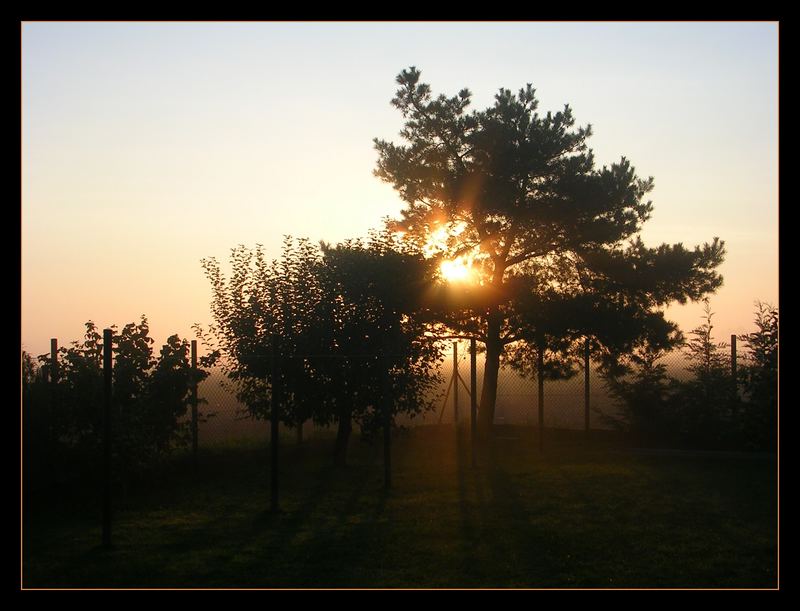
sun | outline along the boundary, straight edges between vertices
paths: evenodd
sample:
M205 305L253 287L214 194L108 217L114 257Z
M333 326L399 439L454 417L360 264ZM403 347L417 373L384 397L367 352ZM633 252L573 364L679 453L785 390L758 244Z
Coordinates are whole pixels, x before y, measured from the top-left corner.
M440 272L444 280L448 282L468 282L473 280L473 272L472 268L463 257L459 257L453 260L445 260L440 265Z
M437 257L445 257L459 246L459 236L467 229L467 225L464 221L446 222L435 220L430 226L426 226L427 232L425 243L422 247L422 253L426 258ZM439 266L439 276L442 281L453 284L482 284L480 269L480 255L473 252L469 252L453 258L442 260ZM406 234L405 229L395 229L395 235L402 240Z

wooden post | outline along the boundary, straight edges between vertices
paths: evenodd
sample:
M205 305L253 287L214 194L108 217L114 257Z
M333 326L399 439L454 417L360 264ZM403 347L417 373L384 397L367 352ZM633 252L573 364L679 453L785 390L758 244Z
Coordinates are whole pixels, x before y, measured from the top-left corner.
M385 355L381 357L380 364L382 379L382 392L384 437L384 463L385 489L390 489L391 485L391 446L392 402L390 378L388 368L388 360Z
M588 437L590 429L590 340L587 336L585 340L584 367L584 392L585 414L585 432Z
M470 414L471 436L471 444L472 466L476 466L476 448L477 426L477 373L476 356L477 350L476 341L473 337L470 341Z
M57 384L58 382L58 372L57 339L51 337L51 356L49 378L49 414L47 426L48 438L48 451L52 452L57 447L55 429L55 423L57 418L56 413L58 406Z
M543 413L544 403L544 383L543 372L544 364L543 357L544 347L541 345L538 346L537 371L538 385L538 419L539 451L543 452L544 411Z
M270 511L274 513L279 511L279 471L278 467L279 455L279 416L281 385L280 379L281 371L277 346L277 336L273 336L272 340L271 369L271 398L270 421L270 452L271 456L270 465Z
M733 333L731 336L731 376L732 380L731 397L731 408L733 413L735 414L737 410L738 389L737 386L737 336Z
M58 380L58 357L57 353L58 349L58 343L57 338L51 338L51 381L54 385Z
M458 425L459 418L458 389L458 357L457 348L458 344L455 340L453 343L453 378L454 382L453 395L454 419L454 423L457 428Z
M102 510L102 545L106 548L111 548L111 527L112 497L111 493L112 481L112 376L112 353L113 331L109 329L103 329L103 361L104 383L103 426L103 447Z
M198 382L197 359L197 340L191 340L191 371L192 379L190 391L191 407L191 422L192 444L193 467L197 469L198 455Z

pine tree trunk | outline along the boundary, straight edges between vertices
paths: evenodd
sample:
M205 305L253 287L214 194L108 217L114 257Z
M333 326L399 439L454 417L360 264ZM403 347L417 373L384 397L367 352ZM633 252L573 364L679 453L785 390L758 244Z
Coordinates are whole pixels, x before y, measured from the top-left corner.
M495 412L499 369L499 361L502 350L502 343L500 337L500 331L501 321L498 312L492 311L488 317L486 344L486 354L484 374L479 410L479 422L481 433L486 434L490 433L493 425Z
M336 442L335 447L334 464L337 466L345 466L346 462L347 446L352 429L351 414L352 409L348 407L340 411Z

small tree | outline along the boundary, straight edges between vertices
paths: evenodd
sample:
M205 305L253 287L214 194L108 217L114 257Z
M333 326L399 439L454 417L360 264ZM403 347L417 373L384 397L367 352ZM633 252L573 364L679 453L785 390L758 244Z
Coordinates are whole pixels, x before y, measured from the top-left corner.
M606 419L651 441L668 442L708 448L731 447L755 449L774 449L776 439L778 312L771 306L757 303L756 321L757 331L739 337L748 349L737 377L743 393L735 393L728 354L729 344L715 342L713 336L713 312L706 300L702 324L691 331L691 339L683 345L690 364L688 379L677 379L668 375L665 365L659 362L668 352L669 346L639 348L615 361L608 361L603 364L603 373L610 392L618 401L622 417Z
M735 444L731 395L732 391L732 382L728 352L729 344L722 342L718 343L713 340L712 312L708 300L705 299L703 323L691 332L691 338L686 345L686 350L690 363L689 370L693 377L682 384L681 398L683 434L690 444L710 446L729 445Z
M291 426L300 424L309 417L324 422L326 413L320 406L322 381L309 363L309 357L324 352L322 323L319 319L323 303L317 270L321 264L321 254L306 240L295 241L286 236L280 259L268 261L261 245L252 250L242 246L232 249L230 260L232 271L231 278L227 280L215 258L203 259L203 266L212 286L212 314L214 321L205 339L219 357L226 375L233 383L237 399L245 405L249 414L256 419L268 419L270 412L272 390L281 381L281 422ZM274 372L279 372L280 380L273 380Z
M102 361L103 353L103 338L92 320L85 323L85 334L81 341L72 341L69 347L61 346L58 351L59 373L57 385L51 382L49 373L53 370L50 353L38 356L43 374L39 395L40 401L33 400L29 409L47 422L49 444L51 448L50 468L60 469L75 465L78 472L83 472L95 457L100 446L101 420L103 397ZM42 453L37 449L33 453L42 457ZM58 459L54 461L53 452L57 453Z
M754 448L775 450L777 437L779 318L778 309L769 304L757 302L755 317L756 331L739 337L747 347L749 353L740 374L746 400L742 406L744 410L741 423L744 436L749 446Z
M381 424L381 401L386 391L391 394L392 415L402 413L413 416L431 407L432 391L439 381L435 366L442 359L440 346L425 334L424 295L430 287L431 265L416 250L393 239L388 232L372 235L369 241L351 240L334 247L323 244L325 291L331 305L327 318L330 335L328 345L333 358L324 363L329 377L343 382L339 387L332 386L332 400L339 424L336 451L336 463L344 465L351 418L358 422L363 432L370 436ZM384 375L388 375L388 389L384 388Z
M232 276L228 281L214 258L203 262L213 290L211 335L220 352L226 372L236 385L237 395L254 417L263 418L268 414L269 398L273 384L270 356L274 350L280 360L283 422L294 425L309 417L320 425L338 424L335 462L344 464L353 420L367 433L374 429L376 408L382 395L382 362L389 362L396 410L414 414L422 408L421 394L431 386L435 377L428 366L437 355L432 342L423 338L423 329L414 317L413 290L427 266L420 256L394 249L389 234L382 234L365 243L355 239L334 247L325 244L317 250L306 240L285 240L281 258L268 263L260 246L254 251L241 247L231 251Z
M667 366L661 361L668 352L662 347L646 344L635 349L615 364L613 368L606 367L602 369L603 378L612 397L616 400L619 411L617 415L603 414L603 419L616 427L630 432L639 440L648 444L673 444L682 442L683 427L676 409L676 397L679 391L679 383L667 374Z

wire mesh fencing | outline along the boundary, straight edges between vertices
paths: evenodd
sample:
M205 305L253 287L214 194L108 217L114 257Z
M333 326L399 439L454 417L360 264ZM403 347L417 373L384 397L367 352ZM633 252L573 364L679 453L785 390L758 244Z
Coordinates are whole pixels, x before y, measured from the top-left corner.
M437 367L439 383L425 395L421 413L411 416L401 413L397 414L394 421L398 425L408 427L436 424L468 423L471 416L471 375L469 344L461 342L457 347L455 357L452 348ZM245 404L237 400L231 383L220 369L215 369L199 386L199 397L205 401L200 410L199 436L201 444L240 439L266 439L269 434L269 422L253 417ZM587 403L585 370L581 366L571 378L558 380L545 379L543 383L543 421L546 428L582 430L586 425ZM506 366L501 368L498 377L494 422L498 424L537 426L539 409L538 382L535 377L527 378ZM612 429L614 419L619 418L621 413L619 400L614 397L601 373L597 362L591 359L588 380L588 398L589 426L593 429ZM678 349L663 356L659 362L665 365L667 375L678 380L684 380L691 376L691 362L686 352ZM476 404L480 403L486 358L480 352L476 357ZM330 430L307 421L302 433L307 437Z
M571 378L558 380L545 379L543 385L542 420L545 428L581 430L588 425L591 429L611 429L624 410L599 372L598 362L592 357L587 377L582 363ZM412 416L402 411L395 415L394 424L406 427L435 424L469 423L471 416L472 388L475 387L475 403L479 405L484 381L485 355L479 351L475 358L475 381L472 380L469 342L460 341L450 345L435 370L439 381L423 395L419 412ZM209 369L209 376L198 383L199 412L197 439L199 446L216 443L250 439L265 440L270 436L270 424L266 416L270 407L261 405L262 418L255 418L246 404L237 398L236 387L220 367ZM499 370L495 406L494 423L502 424L537 426L540 407L538 380L534 377L523 377L509 366ZM677 349L665 355L658 361L666 367L666 374L677 380L685 380L693 375L690 369L692 363L686 350ZM364 365L366 359L376 359L374 355L333 356L329 355L307 355L324 361L347 364L329 368L330 385L337 386L336 372ZM303 437L335 432L335 421L328 427L316 426L310 418L303 424ZM56 405L59 395L55 394L44 402L50 419L68 407ZM139 419L158 416L157 410L149 409L142 412ZM269 371L270 355L265 354L262 370ZM192 417L190 408L179 420L186 424ZM264 381L264 404L268 403L266 381ZM286 427L281 427L283 435L293 434ZM159 417L151 426L158 426L163 418ZM737 360L747 359L741 351ZM722 359L735 357L720 353Z

